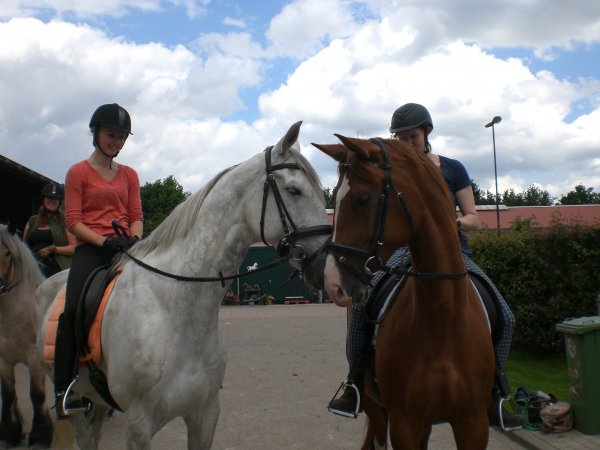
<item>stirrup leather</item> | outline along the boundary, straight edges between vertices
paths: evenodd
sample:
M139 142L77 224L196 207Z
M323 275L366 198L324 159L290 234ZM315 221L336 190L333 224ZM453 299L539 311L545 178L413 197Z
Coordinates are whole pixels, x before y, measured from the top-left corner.
M357 386L353 383L344 380L333 396L329 403L328 407L328 411L335 414L342 416L356 419L359 414L361 401L361 397L360 392ZM340 391L347 389L353 389L356 395L356 400L357 398L355 409L353 412L349 412L336 409L331 407L332 402L335 400Z
M524 428L520 425L512 426L506 426L504 423L504 418L502 413L503 411L503 405L505 401L507 401L513 413L518 414L518 410L512 398L513 397L509 395L505 397L500 397L498 404L498 410L500 426L503 431L513 431L518 430Z
M78 380L78 374L70 383L67 389L64 393L62 398L61 411L61 417L67 417L78 414L85 414L89 412L91 408L91 402L84 402L82 399L82 406L73 408L67 408L69 397L72 392L74 386Z

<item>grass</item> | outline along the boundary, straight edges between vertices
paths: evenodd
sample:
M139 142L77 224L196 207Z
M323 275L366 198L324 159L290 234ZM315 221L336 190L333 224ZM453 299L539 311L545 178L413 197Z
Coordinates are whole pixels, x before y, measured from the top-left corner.
M506 364L505 371L511 386L513 392L513 396L518 387L523 386L534 392L539 390L555 395L559 401L571 402L571 398L568 390L569 384L567 372L567 365L565 356L544 356L529 352L513 349Z

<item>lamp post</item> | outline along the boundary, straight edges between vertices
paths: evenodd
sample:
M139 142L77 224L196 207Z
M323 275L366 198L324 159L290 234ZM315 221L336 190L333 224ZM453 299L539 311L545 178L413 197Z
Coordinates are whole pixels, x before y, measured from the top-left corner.
M496 202L497 227L497 234L500 235L500 223L499 202L498 183L497 170L496 155L495 136L495 132L494 125L500 123L502 119L501 116L494 116L490 122L485 125L485 129L486 128L492 127L493 147L494 164L495 182L495 186L496 194L495 198Z

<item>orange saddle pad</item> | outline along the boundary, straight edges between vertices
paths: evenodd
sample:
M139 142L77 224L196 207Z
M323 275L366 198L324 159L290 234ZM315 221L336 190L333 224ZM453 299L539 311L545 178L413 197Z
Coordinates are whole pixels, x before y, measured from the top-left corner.
M101 330L104 312L105 308L118 276L118 274L107 285L88 335L88 345L90 353L80 358L79 365L84 365L87 361L92 360L98 368L101 360ZM60 315L64 310L66 288L62 288L54 299L50 308L50 312L44 338L44 362L50 364L54 363L55 344L58 325L58 319Z

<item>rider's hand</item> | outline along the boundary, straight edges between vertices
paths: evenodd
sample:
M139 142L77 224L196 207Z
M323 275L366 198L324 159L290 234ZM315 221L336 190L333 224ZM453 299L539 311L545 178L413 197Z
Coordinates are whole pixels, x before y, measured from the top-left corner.
M127 249L131 248L134 244L138 242L140 239L138 236L134 235L128 238L127 239Z
M126 251L129 247L128 243L129 239L125 237L114 236L110 236L105 239L101 247L108 250L112 252L122 252Z

